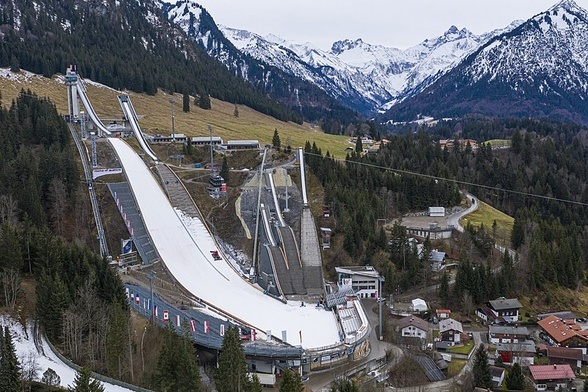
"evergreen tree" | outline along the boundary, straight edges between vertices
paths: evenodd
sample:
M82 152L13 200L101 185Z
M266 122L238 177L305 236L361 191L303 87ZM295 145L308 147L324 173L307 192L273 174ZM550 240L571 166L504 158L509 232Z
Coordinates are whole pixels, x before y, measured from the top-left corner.
M183 112L187 113L190 112L190 98L189 94L185 93L183 95Z
M506 385L509 390L524 390L524 383L525 379L520 365L516 362L511 368L506 378Z
M198 102L198 104L201 109L207 109L205 110L211 109L211 100L209 95L205 92L203 92L202 94L201 92Z
M358 135L356 139L356 141L355 150L354 150L357 154L361 154L363 151L363 147L362 140L361 136Z
M300 374L289 369L286 369L282 374L282 380L279 391L282 392L303 392L304 388L301 378Z
M221 347L221 351L218 357L218 367L215 373L215 382L218 392L244 392L248 384L246 374L247 368L245 356L239 335L238 330L236 326L230 326L225 333Z
M223 159L220 174L226 182L230 181L229 180L230 173L228 163L226 157L227 156L223 156Z
M199 391L202 389L198 367L196 360L196 351L191 341L187 332L188 328L184 328L181 336L176 333L172 324L168 324L165 333L162 348L158 359L156 368L153 378L153 384L156 390L164 392L184 392Z
M246 387L246 392L262 392L263 388L260 381L258 376L254 373L248 381Z
M486 350L483 344L480 344L475 354L475 356L473 368L474 384L476 387L487 388L492 388L492 378Z
M272 140L272 144L275 149L279 151L281 146L281 142L279 134L277 129L275 129Z
M4 326L3 336L0 334L1 339L0 344L0 391L15 392L20 391L21 368L8 326Z
M331 392L358 392L360 391L359 386L352 381L347 379L335 382L335 385L331 387Z
M53 386L59 386L61 381L60 377L59 376L53 369L49 368L43 373L43 374L41 382L48 385Z
M91 372L88 368L81 367L77 372L73 384L67 389L71 392L104 392L105 390L104 386L97 380L91 378Z
M234 117L238 118L239 116L239 112L237 104L235 104L234 109Z
M446 270L444 270L440 280L439 292L439 296L441 300L443 306L446 307L448 306L450 296L449 285L449 277Z

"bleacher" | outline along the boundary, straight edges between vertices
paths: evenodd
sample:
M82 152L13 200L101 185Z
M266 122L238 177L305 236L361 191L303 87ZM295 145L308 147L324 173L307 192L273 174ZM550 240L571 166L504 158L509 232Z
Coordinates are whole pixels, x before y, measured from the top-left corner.
M120 206L122 206L122 211L121 215L125 214L126 219L131 225L127 227L130 235L130 228L133 229L132 237L134 245L144 264L150 264L159 261L159 257L153 245L145 227L137 205L127 182L109 183L108 187L116 203L117 199L119 204L118 208L120 213Z
M338 308L339 318L343 327L343 331L346 336L355 334L361 326L361 320L358 313L354 306L348 307L342 307Z

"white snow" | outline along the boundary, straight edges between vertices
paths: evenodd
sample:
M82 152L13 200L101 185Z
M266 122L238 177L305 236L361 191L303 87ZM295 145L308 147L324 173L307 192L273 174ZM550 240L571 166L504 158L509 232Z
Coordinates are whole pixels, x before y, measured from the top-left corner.
M219 249L202 222L197 219L180 219L149 170L135 151L122 140L110 137L109 141L115 149L123 166L152 240L167 268L177 281L194 295L206 302L251 325L262 333L270 329L273 335L280 338L283 330L287 331L287 342L293 345L301 345L305 348L316 348L340 343L337 324L334 313L316 307L312 304L302 307L298 301L290 301L285 304L265 295L262 291L241 278L237 272L224 260L214 261L210 251Z
M5 315L0 315L0 325L9 327L15 348L21 364L25 363L32 354L35 358L39 368L36 379L40 381L45 371L49 368L53 369L59 376L61 380L61 386L66 387L72 385L75 377L76 371L60 360L52 351L44 337L42 337L37 348L33 339L33 327L32 322L27 321L26 331L22 324L10 317ZM101 381L107 392L120 392L131 391L130 389L124 388L116 385L105 383Z

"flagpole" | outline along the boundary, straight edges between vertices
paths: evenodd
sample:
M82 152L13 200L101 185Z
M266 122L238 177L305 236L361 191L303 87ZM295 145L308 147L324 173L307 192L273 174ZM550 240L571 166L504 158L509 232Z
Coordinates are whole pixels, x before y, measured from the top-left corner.
M154 271L151 271L147 276L150 282L151 309L151 316L150 318L152 322L153 320L154 314L153 308L154 310L154 298L153 285L153 281L155 273Z

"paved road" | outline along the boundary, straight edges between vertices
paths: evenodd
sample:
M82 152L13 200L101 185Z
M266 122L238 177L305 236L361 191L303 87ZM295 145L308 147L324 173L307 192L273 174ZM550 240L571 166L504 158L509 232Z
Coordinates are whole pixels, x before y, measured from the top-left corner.
M471 203L470 207L462 211L447 217L447 224L456 228L460 232L464 232L464 228L459 221L466 215L472 213L477 210L479 205L479 201L476 197L471 194L467 193L466 197Z

